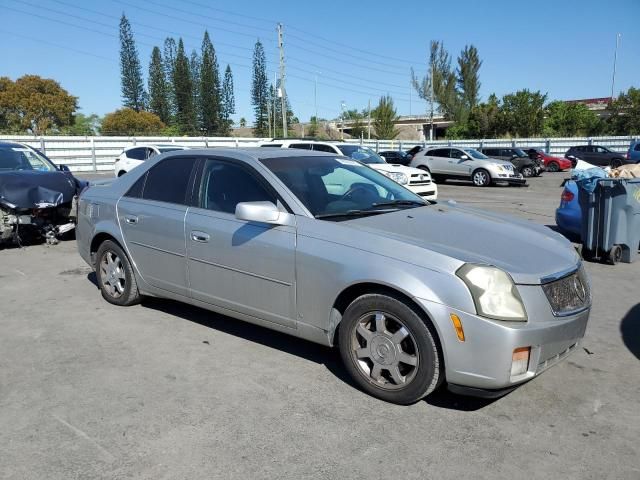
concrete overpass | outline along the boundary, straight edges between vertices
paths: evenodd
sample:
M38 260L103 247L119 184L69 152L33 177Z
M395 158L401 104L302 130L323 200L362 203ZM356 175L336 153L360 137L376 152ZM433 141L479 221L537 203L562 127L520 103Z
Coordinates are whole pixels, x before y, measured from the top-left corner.
M406 138L407 140L426 141L430 139L430 132L431 122L428 115L412 115L408 116L399 116L394 123L396 127L401 129L405 132L413 130L415 133L415 138ZM434 114L433 120L434 134L434 140L444 138L447 128L455 122L449 120L445 120L443 116ZM350 135L356 121L347 119L343 123L340 119L330 123L331 125L338 130ZM364 127L366 133L368 126L368 119L359 120ZM374 136L373 118L371 121L371 135ZM364 137L367 138L367 132Z

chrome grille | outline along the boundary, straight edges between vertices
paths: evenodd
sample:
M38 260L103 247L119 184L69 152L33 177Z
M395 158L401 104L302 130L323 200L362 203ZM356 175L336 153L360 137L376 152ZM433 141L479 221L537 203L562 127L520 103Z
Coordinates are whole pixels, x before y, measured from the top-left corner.
M584 309L590 306L591 302L591 295L589 282L582 266L579 270L563 278L542 285L543 290L552 308L554 315L559 316L566 316Z
M414 186L421 185L427 185L431 184L431 179L428 174L411 174L409 184Z

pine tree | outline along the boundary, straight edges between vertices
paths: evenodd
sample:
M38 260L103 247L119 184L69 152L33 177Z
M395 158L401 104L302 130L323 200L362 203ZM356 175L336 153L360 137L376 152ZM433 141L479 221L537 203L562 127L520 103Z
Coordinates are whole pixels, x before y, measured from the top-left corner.
M145 109L145 94L140 62L131 26L125 15L123 14L120 21L120 42L121 86L123 105L138 111Z
M169 109L170 123L174 123L176 112L176 103L174 86L174 77L175 63L177 51L177 46L174 38L168 37L164 40L163 53L163 61L165 80L167 87L167 94Z
M149 110L157 115L163 123L168 124L170 118L167 83L165 77L164 68L160 50L156 45L153 49L149 66L148 88L149 96Z
M233 79L232 71L229 65L226 66L222 91L222 113L224 134L227 135L230 133L230 128L232 124L231 116L236 113L235 110L235 103Z
M217 58L215 50L207 31L205 31L202 46L202 56L200 86L200 112L201 128L208 134L220 134L222 129L221 120L221 101L220 82Z
M178 45L173 76L173 87L176 104L176 118L175 122L179 132L182 134L193 134L196 130L196 118L193 100L193 86L190 68L190 63L185 53L182 39L180 37Z
M395 110L393 99L388 95L380 98L378 106L371 112L374 119L375 130L377 138L388 140L395 138L399 132L395 127L394 122L397 118L396 109Z
M268 135L268 86L266 70L266 59L264 49L262 43L258 40L255 45L253 59L253 71L251 95L252 103L254 107L255 119L253 130L255 135L259 137L264 137Z
M479 103L479 91L481 85L479 79L479 72L482 62L479 57L477 48L472 45L466 45L458 58L457 83L463 105L469 111Z
M201 118L200 91L201 65L200 58L195 49L191 51L190 62L190 72L192 80L193 103L196 117L196 124L198 127L201 123L200 118Z

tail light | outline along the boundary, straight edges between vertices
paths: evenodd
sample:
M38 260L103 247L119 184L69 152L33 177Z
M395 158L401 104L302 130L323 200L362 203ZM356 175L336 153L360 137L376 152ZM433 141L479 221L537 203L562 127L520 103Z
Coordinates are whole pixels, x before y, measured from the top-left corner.
M574 193L569 190L565 189L566 190L563 190L561 197L561 201L564 202L571 202L575 197Z

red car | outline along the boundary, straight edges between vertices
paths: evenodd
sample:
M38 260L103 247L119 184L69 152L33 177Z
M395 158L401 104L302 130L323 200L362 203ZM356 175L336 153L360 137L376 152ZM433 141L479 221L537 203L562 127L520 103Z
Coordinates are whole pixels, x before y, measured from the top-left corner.
M532 159L538 159L544 162L544 165L547 171L552 172L556 172L571 169L572 165L571 161L565 158L560 157L556 157L548 154L541 149L536 149L532 148L527 150L528 155Z

